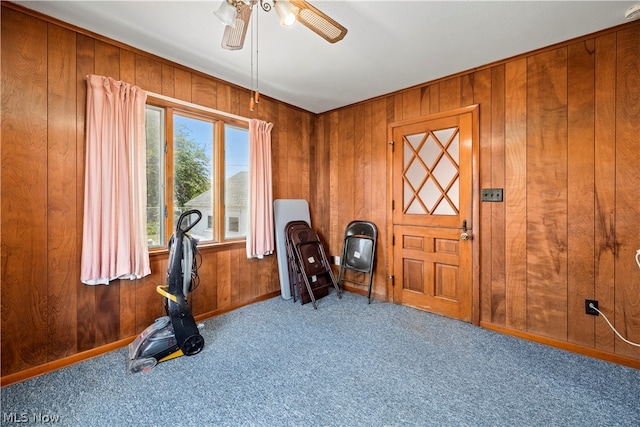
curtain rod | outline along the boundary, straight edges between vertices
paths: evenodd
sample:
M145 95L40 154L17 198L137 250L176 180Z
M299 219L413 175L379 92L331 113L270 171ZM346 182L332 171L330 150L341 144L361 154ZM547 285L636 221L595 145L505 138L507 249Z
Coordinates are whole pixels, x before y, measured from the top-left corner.
M245 117L236 115L218 110L204 106L181 100L167 96L146 91L148 96L178 104L185 106L202 110L215 114L220 115L226 117L248 122L251 120Z
M250 122L250 119L245 117L236 115L218 110L204 106L181 100L167 96L151 92L145 90L148 96L185 106L206 111L215 114L230 118L236 119L241 121ZM85 77L85 80L89 80L90 74ZM104 77L103 75L98 77Z

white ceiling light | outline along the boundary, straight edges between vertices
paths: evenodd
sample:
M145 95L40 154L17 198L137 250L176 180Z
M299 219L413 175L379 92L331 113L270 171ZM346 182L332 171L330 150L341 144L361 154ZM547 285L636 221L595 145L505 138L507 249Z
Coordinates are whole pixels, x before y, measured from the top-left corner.
M230 26L234 27L236 22L237 14L237 8L233 5L225 0L221 4L218 10L214 13L226 26Z
M274 2L274 6L280 18L280 24L283 26L292 26L296 22L296 18L300 8L295 7L288 1L283 0L279 0Z

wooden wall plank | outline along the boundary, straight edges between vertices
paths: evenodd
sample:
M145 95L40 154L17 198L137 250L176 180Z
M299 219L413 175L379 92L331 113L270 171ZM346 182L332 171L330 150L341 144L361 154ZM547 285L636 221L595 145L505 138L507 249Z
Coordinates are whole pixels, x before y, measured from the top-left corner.
M95 291L96 303L96 315L94 319L96 334L95 346L105 345L118 339L121 325L120 318L120 291L123 286L131 286L135 282L127 280L114 280L107 285L101 286L97 286Z
M445 111L461 107L460 106L461 98L461 81L460 77L456 77L449 79L445 80L439 83L440 91L440 98L439 103L440 107L440 111Z
M1 52L2 70L2 111L1 182L2 204L1 208L2 234L1 252L2 264L2 373L34 367L47 361L47 324L47 234L47 167L33 167L47 165L47 23L14 11L3 9L1 33L3 48ZM5 49L11 45L15 49Z
M113 45L100 40L95 40L95 74L106 77L110 77L116 80L120 80L120 49Z
M140 332L135 328L136 324L136 287L134 283L130 282L123 282L123 286L120 287L119 316L119 320L120 324L118 334L119 338L132 336ZM125 49L120 49L119 58L120 80L127 83L132 84L135 82L135 54Z
M330 165L339 165L340 153L339 147L341 143L345 143L345 140L340 138L339 131L340 117L338 112L331 112L328 117L330 131L328 135L330 148ZM343 236L344 230L339 222L339 217L340 205L337 203L329 203L330 209L330 222L328 231L329 235L328 248L325 249L332 254L340 244L342 237L337 236ZM331 168L329 174L329 189L330 195L329 200L340 200L340 176L334 168ZM312 217L312 225L314 224Z
M217 86L216 82L205 78L202 76L194 74L191 80L191 98L193 103L214 109L217 109Z
M85 79L87 75L95 73L95 39L80 34L76 35L76 80L77 84L76 95L76 153L76 197L78 201L76 208L78 221L76 244L78 249L82 247L82 229L84 206L85 152L86 102L87 84ZM96 330L93 320L96 314L95 293L95 287L84 285L78 280L76 284L77 305L76 309L78 322L77 329L77 351L82 351L94 348ZM78 250L77 266L81 264L81 250Z
M440 85L436 83L429 85L429 107L430 109L429 114L433 114L441 111L440 104Z
M233 273L230 264L230 251L224 251L215 253L215 259L217 292L217 308L232 307L232 295L231 286L232 282L231 278Z
M314 142L310 148L310 172L309 193L310 214L313 224L327 235L329 230L330 218L329 204L330 199L329 174L325 173L326 165L329 164L330 151L330 147L327 134L328 120L325 115L316 119L315 128L315 135Z
M291 112L294 119L290 124L288 131L289 137L289 150L295 146L295 150L297 157L296 168L290 168L289 182L292 183L292 195L296 198L300 198L309 200L309 185L310 155L312 120L310 116L298 110ZM288 156L287 162L291 160Z
M120 58L119 66L120 66L119 72L120 78L123 82L131 84L135 83L135 54L129 50L121 49L119 54Z
M217 97L217 109L223 111L227 111L231 112L233 110L232 106L231 91L231 87L226 85L221 85L217 89L216 95Z
M356 217L371 220L371 213L378 202L373 200L373 188L372 184L373 176L372 164L373 160L372 153L374 151L372 138L373 134L372 129L371 112L372 108L370 103L362 105L362 111L358 124L357 132L362 134L362 160L360 164L360 168L362 172L362 204L360 211L356 213Z
M187 71L180 69L175 69L174 72L174 98L188 102L192 102L191 84L192 78L192 74Z
M526 300L526 226L527 197L526 192L526 150L527 98L526 94L527 80L526 59L520 59L505 64L505 185L504 189L505 219L505 251L507 255L505 261L505 278L506 282L505 297L505 326L519 330L525 330L527 313Z
M460 88L461 92L460 96L461 98L460 105L461 107L468 106L474 104L473 95L473 85L474 87L473 79L474 73L469 73L461 76Z
M430 86L422 86L420 89L420 114L422 115L426 115L430 114L431 109L430 104Z
M615 291L615 255L616 251L615 220L615 154L616 136L615 132L616 54L616 34L610 34L596 39L595 80L595 158L595 242L594 254L595 270L595 297L599 302L599 307L605 310L613 310ZM614 334L604 322L595 322L596 348L614 353Z
M491 188L491 172L492 168L491 143L491 70L486 69L474 73L474 103L481 105L479 144L479 161L480 165L479 188ZM492 253L492 235L491 220L493 204L485 202L480 204L480 224L478 224L478 235L481 258L491 259ZM480 320L492 322L491 264L483 266L480 271Z
M358 155L354 155L354 165L353 169L354 175L354 182L360 183L354 190L354 198L353 205L352 220L363 218L366 200L366 188L369 181L370 177L366 175L371 169L367 166L370 162L370 158L366 155L367 147L370 147L370 141L365 141L365 131L366 127L365 118L365 105L359 104L354 107L354 128L353 133L354 141L353 148L355 153L361 153ZM341 247L335 249L340 251Z
M567 208L569 228L567 253L568 257L567 307L568 317L568 341L590 346L594 346L594 319L585 316L584 299L594 299L594 264L593 259L594 237L594 184L595 162L594 147L595 61L595 41L591 39L568 46L568 156L567 187L568 204Z
M491 184L491 188L505 188L505 65L498 65L491 68ZM493 322L503 325L505 321L506 311L506 291L505 268L506 262L505 241L505 203L494 203L492 207L491 220L491 291L492 295L491 308L491 317Z
M374 275L374 282L372 288L372 297L380 299L388 299L387 286L387 276L389 271L387 250L386 246L388 240L387 225L390 220L387 216L387 210L390 202L386 194L387 178L387 172L386 161L389 144L387 138L387 125L390 121L387 115L386 100L382 98L371 103L371 115L370 119L371 139L371 204L370 219L376 226L378 230L378 237L375 260Z
M630 341L640 343L640 267L635 262L636 251L640 249L640 234L638 227L640 216L640 203L638 196L640 189L640 116L640 104L638 95L640 87L640 26L618 32L617 40L616 89L616 182L615 186L616 220L615 228L617 247L615 273L616 281L615 304L615 326ZM616 353L636 358L640 356L640 348L616 338Z
M407 119L420 116L421 106L420 102L421 100L421 88L415 88L410 90L402 92L402 94L399 100L401 103L401 119Z
M567 291L566 287L567 273L567 138L567 48L560 48L528 57L528 80L527 143L527 300L528 314L527 328L529 332L564 340L567 336Z
M175 67L163 63L161 67L161 74L162 87L161 94L170 97L175 97Z
M201 264L197 271L199 279L197 284L194 283L195 288L188 297L192 311L196 313L206 313L214 311L218 308L218 287L216 286L217 274L217 256L207 256L205 262L205 257L200 253L201 258L198 262Z
M136 304L135 313L135 334L138 334L160 317L166 315L164 307L164 302L161 295L157 293L156 288L159 285L167 285L166 274L167 276L167 257L155 256L150 256L150 263L151 275L145 277L126 284L126 286L133 286L135 290L135 300ZM126 335L118 338L126 338Z
M155 93L161 93L162 89L162 64L156 60L140 54L136 54L136 76L135 84L143 89L143 90Z
M340 118L338 132L341 141L338 145L338 162L332 166L337 167L338 183L338 191L337 200L341 200L341 205L336 219L337 227L337 232L333 240L333 244L330 249L332 255L341 253L343 237L346 226L354 217L356 193L361 191L360 184L356 185L354 170L358 167L360 156L356 156L354 144L355 132L354 133L355 121L354 107L350 107L340 111ZM349 144L344 142L349 140Z
M49 23L47 42L48 74L47 85L47 109L48 113L47 128L48 139L47 154L47 252L48 264L47 268L48 350L48 360L55 360L73 354L77 345L77 312L68 308L77 306L77 293L68 291L68 284L78 282L80 267L77 261L76 231L78 226L76 193L68 191L76 184L76 93L76 33Z

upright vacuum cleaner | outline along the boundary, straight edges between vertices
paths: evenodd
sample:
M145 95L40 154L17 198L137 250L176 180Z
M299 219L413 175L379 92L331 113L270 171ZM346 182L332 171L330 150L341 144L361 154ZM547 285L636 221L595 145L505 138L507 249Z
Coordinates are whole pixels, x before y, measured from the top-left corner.
M153 324L148 327L128 346L127 367L127 373L146 372L150 370L158 363L184 355L190 356L198 353L204 348L204 338L200 335L198 327L187 303L187 296L198 284L197 240L187 234L202 218L201 212L197 210L190 210L183 213L179 218L175 232L169 242L169 258L167 274L167 286L157 286L156 291L165 297L165 310L168 315L157 319Z

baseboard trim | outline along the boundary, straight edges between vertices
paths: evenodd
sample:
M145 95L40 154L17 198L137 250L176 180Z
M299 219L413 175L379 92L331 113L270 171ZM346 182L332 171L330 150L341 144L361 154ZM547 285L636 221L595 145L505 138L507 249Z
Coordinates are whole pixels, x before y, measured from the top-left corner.
M136 335L122 339L84 351L50 362L30 368L11 374L0 377L0 388L20 382L58 370L90 359L126 346L134 340L138 335ZM276 291L265 295L258 297L239 305L231 306L227 308L213 311L194 316L197 321L201 321L210 318L232 311L238 308L272 298L280 295L280 291ZM123 370L125 368L123 362Z
M486 322L481 321L480 326L486 329L534 342L564 350L582 355L633 368L640 369L640 360L638 360L623 356L614 354L608 352L563 341L516 330Z

